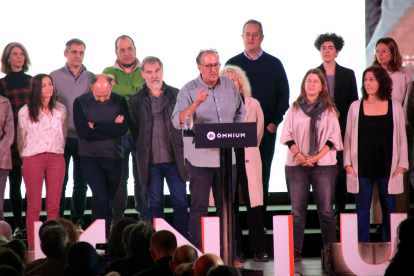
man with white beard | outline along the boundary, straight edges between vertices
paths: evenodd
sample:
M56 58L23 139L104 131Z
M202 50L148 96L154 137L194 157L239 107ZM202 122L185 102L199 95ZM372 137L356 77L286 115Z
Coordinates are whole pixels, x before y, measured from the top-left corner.
M163 191L165 178L169 188L173 210L173 217L175 229L188 239L189 219L186 189L187 171L184 161L183 150L183 142L181 130L175 129L172 123L171 119L179 90L163 83L163 64L158 57L148 56L141 62L141 73L145 83L139 91L130 97L129 112L131 119L130 130L137 147L139 180L142 185L147 185L148 192L151 221L155 218L164 218L164 209Z

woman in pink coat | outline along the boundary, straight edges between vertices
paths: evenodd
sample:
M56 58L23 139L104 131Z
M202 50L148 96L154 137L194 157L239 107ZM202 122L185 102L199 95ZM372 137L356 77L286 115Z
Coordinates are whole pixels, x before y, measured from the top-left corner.
M239 148L235 148L237 175L237 180L241 188L245 205L246 205L249 230L249 251L254 254L254 260L260 262L268 262L268 256L265 251L264 229L263 220L263 213L261 207L263 203L262 166L259 149L258 147L262 138L264 129L264 117L263 112L258 101L251 97L251 91L249 82L244 71L240 67L228 65L224 67L220 74L232 79L239 90L247 112L246 118L246 122L257 122L257 139L258 143L257 147ZM244 262L245 258L241 250L241 231L240 224L237 223L238 217L238 192L236 188L235 208L236 220L236 234L237 246L236 257L239 261Z

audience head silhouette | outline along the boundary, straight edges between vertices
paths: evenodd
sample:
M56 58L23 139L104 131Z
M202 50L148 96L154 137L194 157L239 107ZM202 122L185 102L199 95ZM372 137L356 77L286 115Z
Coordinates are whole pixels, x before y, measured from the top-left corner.
M70 245L69 240L69 236L67 232L63 226L59 225L53 225L55 226L50 226L43 229L43 232L41 238L41 248L44 254L49 258L59 257L65 255L68 250Z
M169 266L172 272L176 271L177 266L183 263L191 263L195 262L198 257L198 255L197 250L193 247L189 245L182 245L175 250L172 261L170 261Z
M216 255L211 253L208 253L203 255L195 261L193 269L191 271L191 276L206 276L208 272L211 268L216 267L220 265L224 265L224 264L220 257Z
M173 256L174 252L177 247L177 241L175 235L171 232L167 230L163 230L156 232L151 238L150 250L152 258L153 258L154 262L161 258L169 256Z
M218 266L213 268L208 272L207 276L241 276L241 275L240 271L236 268L232 266L224 265L220 265Z

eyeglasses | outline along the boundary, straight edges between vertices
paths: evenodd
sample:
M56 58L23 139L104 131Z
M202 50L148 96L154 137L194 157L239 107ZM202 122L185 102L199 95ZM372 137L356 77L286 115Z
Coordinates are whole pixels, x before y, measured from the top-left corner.
M214 66L215 69L219 69L221 65L220 63L216 63L218 64L214 64L204 65L200 64L200 65L205 67L209 70L212 70Z
M392 51L383 49L381 50L374 50L374 54L379 54L380 52L384 54L385 54Z

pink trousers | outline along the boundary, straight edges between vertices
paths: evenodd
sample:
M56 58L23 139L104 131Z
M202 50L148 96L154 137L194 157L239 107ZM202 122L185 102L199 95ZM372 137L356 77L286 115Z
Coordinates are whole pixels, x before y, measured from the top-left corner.
M54 219L59 217L59 205L61 196L61 192L66 169L63 154L46 153L42 153L34 156L24 157L22 169L22 173L26 188L27 196L27 205L26 226L29 246L34 244L34 237L39 233L34 233L34 222L39 220L42 207L42 194L43 182L45 179L46 191L46 204L47 220Z

